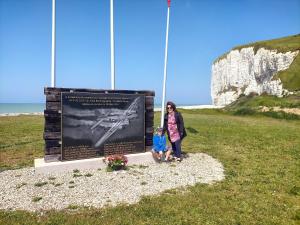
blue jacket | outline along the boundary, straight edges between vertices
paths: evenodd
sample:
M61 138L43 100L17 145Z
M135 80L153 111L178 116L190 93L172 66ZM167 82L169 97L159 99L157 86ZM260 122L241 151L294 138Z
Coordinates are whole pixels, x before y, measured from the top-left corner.
M155 136L154 134L153 141L153 149L158 152L161 151L165 151L166 149L166 137L164 135L160 136L156 134Z

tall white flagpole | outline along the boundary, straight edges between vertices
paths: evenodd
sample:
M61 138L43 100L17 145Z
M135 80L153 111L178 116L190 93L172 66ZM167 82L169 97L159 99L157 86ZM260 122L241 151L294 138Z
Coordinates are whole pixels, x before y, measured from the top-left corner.
M56 67L55 62L56 64L55 52L56 54L55 47L55 37L56 39L55 33L56 17L55 19L56 14L55 9L56 8L55 4L55 0L52 0L52 41L51 58L51 87L55 87L56 85Z
M164 64L164 72L163 89L162 97L161 114L161 127L163 127L164 123L164 114L165 102L166 88L167 72L167 68L168 50L168 39L169 27L169 23L170 5L170 0L168 0L168 7L167 20L166 37L165 55Z
M113 0L110 0L110 31L111 53L111 89L114 90L115 88L115 70L114 53L114 25L113 4Z

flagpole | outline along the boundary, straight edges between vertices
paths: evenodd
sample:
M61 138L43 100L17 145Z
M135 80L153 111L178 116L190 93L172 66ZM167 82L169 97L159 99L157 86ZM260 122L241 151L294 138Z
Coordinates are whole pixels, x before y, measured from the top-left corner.
M55 0L52 0L52 41L51 58L51 87L55 87L56 85L56 76L55 71L56 73L56 68L55 61L56 63L55 52L56 54L55 47L55 37L56 39L55 33L56 17L55 19L56 14L55 10L56 8L55 4Z
M111 53L111 89L114 90L115 88L115 70L114 53L114 26L113 5L113 0L110 0L110 31Z
M161 127L163 127L164 123L164 114L165 102L166 88L167 72L167 68L168 50L168 39L169 27L169 23L170 5L170 1L168 0L168 7L167 20L166 37L165 53L164 66L164 72L163 89L162 97L161 114Z

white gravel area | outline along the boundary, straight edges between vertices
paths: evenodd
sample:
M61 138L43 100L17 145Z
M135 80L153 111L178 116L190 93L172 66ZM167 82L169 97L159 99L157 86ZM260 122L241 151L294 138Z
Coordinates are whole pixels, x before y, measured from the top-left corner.
M4 171L0 173L0 209L13 210L17 209L22 210L36 211L53 209L58 210L71 207L82 206L102 207L109 205L115 206L120 203L130 204L138 202L142 196L158 194L166 190L174 188L183 188L188 185L194 185L197 183L206 183L211 184L217 181L224 179L224 170L222 165L219 161L204 153L198 153L196 154L190 154L181 162L161 163L138 165L129 168L129 170L123 171L107 172L104 170L93 170L46 175L40 174L36 175L33 168L28 168Z

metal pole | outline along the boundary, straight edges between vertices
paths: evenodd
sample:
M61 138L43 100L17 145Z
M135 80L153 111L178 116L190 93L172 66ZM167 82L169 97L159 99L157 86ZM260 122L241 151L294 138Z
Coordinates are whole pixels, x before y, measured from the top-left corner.
M170 7L168 7L167 20L166 37L165 55L164 64L164 73L163 90L162 97L161 114L161 127L163 127L164 121L164 112L165 102L166 88L167 72L167 68L168 50L168 39L169 25L169 21Z
M111 45L111 89L114 90L115 88L115 70L114 53L114 24L113 7L113 0L110 0L110 33L111 41L110 39Z
M52 41L51 58L51 87L55 87L56 85L56 76L55 72L56 68L55 61L55 52L56 54L55 47L55 30L56 20L55 16L56 16L55 8L56 8L55 4L55 0L52 0Z

